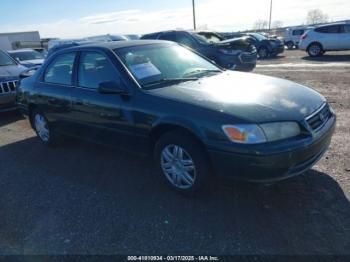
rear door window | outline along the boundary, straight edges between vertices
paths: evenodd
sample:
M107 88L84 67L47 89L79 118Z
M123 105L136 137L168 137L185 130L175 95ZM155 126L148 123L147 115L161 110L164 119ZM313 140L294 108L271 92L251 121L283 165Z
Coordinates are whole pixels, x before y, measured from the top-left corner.
M316 32L323 33L340 33L341 31L341 26L337 25L331 25L333 26L328 26L322 27L315 29Z
M45 72L44 77L44 82L63 85L72 85L72 75L74 63L75 61L76 53L68 53L66 54L58 55L54 60L48 67Z

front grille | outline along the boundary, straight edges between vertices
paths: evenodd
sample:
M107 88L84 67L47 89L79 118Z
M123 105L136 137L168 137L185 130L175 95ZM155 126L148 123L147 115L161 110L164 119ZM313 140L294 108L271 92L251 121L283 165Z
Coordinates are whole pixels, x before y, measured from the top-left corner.
M256 61L256 54L246 53L242 53L240 57L242 62L245 63L252 63Z
M16 87L18 83L18 81L16 80L12 81L2 82L0 82L0 94L4 94L14 92L16 91Z
M317 130L321 128L329 119L332 115L328 104L325 104L321 109L317 111L306 119L306 120L308 124L312 130Z

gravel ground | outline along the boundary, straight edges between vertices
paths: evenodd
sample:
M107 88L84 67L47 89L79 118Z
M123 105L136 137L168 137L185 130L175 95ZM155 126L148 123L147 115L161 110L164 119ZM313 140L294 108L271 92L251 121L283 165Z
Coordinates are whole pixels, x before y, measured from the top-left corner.
M350 53L330 53L316 60L305 58L305 53L300 51L287 51L284 55L275 59L260 61L255 72L292 80L312 87L326 96L338 115L338 125L329 151L315 167L304 175L272 185L255 185L240 183L220 187L217 192L194 199L185 198L170 191L156 177L150 160L84 142L70 141L55 149L43 147L35 137L26 120L14 113L0 114L0 254L156 254L216 254L350 254L350 108Z

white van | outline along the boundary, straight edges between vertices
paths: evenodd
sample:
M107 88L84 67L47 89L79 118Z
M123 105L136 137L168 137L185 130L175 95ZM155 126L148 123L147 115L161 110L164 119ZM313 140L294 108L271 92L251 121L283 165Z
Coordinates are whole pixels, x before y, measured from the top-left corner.
M294 48L298 48L301 36L309 29L305 27L296 27L294 28L288 28L284 33L284 37L283 35L284 41L284 43L287 47L290 50Z

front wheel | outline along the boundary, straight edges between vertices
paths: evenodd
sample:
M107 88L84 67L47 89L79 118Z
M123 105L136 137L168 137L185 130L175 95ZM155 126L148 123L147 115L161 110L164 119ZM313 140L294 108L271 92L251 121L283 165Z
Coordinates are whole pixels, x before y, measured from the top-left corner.
M191 195L206 188L208 188L210 179L210 167L208 158L201 145L186 132L180 130L176 130L164 134L156 143L154 155L157 168L164 181L173 189L186 195Z

